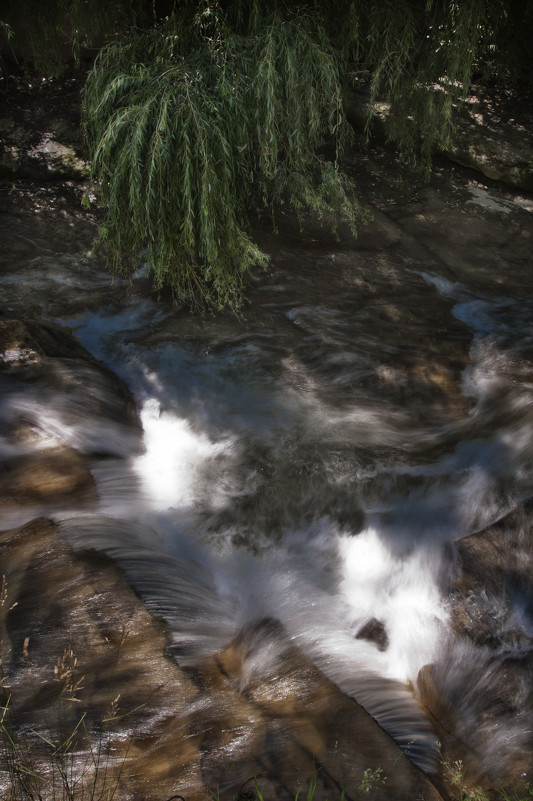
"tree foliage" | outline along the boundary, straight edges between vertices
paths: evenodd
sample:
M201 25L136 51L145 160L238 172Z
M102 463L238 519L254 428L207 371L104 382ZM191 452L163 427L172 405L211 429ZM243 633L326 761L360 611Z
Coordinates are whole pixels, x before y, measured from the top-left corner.
M266 259L246 231L250 211L269 212L274 220L276 204L286 202L302 214L306 209L330 216L334 225L345 219L354 231L359 211L348 179L318 151L328 138L333 141L337 152L350 133L343 111L340 61L319 19L313 14L283 15L274 11L255 32L244 34L228 24L227 16L209 9L186 24L176 16L153 29L132 34L126 42L114 42L100 52L86 86L84 107L87 138L92 155L92 174L106 213L102 231L116 272L130 272L142 250L158 285L169 285L177 295L194 304L199 300L218 307L239 305L243 272Z
M334 226L346 219L354 231L360 212L350 183L338 169L338 155L349 138L344 109L351 82L369 88L368 129L376 102L388 103L387 134L402 155L428 171L435 144L445 142L453 125L453 108L467 96L473 80L529 91L533 83L533 2L529 0L305 0L297 7L282 0L71 0L21 0L8 0L3 23L20 35L16 20L31 8L50 60L54 42L69 34L74 49L96 40L103 30L114 35L97 57L84 93L84 118L95 187L105 215L100 236L106 241L113 269L126 273L136 268L141 253L151 266L157 285L168 285L182 298L219 307L238 305L245 271L266 260L249 236L250 213L267 212L274 218L278 204L288 203L302 215L313 212L328 216Z
M367 72L370 88L370 114L375 102L385 100L391 104L386 126L389 139L404 156L428 172L435 143L447 144L453 125L453 108L467 97L473 82L531 87L533 80L533 62L530 46L524 41L524 31L529 42L533 33L533 3L529 0L510 3L505 0L428 0L424 2L409 0L384 0L383 3L359 3L366 13L360 16L357 41L364 40L366 48L355 53L357 65ZM511 45L510 35L514 38L519 29L521 33Z
M78 64L82 50L97 52L107 36L129 29L133 25L152 24L154 20L153 9L142 0L45 0L2 0L0 14L0 31L4 27L5 42L0 39L4 56L14 58L15 62L26 71L59 78L71 60Z

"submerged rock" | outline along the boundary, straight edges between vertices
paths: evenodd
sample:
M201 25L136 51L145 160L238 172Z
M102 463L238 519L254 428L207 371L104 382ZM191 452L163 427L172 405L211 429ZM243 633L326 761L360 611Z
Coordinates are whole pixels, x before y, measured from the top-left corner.
M372 618L366 622L356 634L356 639L364 639L374 643L380 651L384 651L388 648L389 640L388 635L384 623L376 618Z

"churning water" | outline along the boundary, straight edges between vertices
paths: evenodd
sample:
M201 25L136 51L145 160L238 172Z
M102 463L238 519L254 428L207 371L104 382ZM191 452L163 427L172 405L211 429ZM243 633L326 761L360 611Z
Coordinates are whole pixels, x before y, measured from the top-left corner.
M524 306L513 318L510 300L464 300L461 286L452 313L473 328L470 363L463 373L462 390L471 405L467 416L452 418L385 398L367 380L360 392L357 378L377 368L379 328L371 318L366 321L367 336L375 337L371 350L359 341L358 298L338 309L323 305L282 308L277 329L258 334L252 327L220 336L215 322L205 322L203 338L159 335L156 326L173 324L147 302L86 314L69 321L86 347L122 375L138 398L144 445L112 479L106 471L100 480L101 517L65 520L70 536L95 538L121 562L150 607L171 621L174 652L183 662L220 649L249 624L267 618L279 619L288 635L331 680L363 705L420 765L430 769L435 759L435 738L411 691L422 666L444 660L456 685L470 685L473 666L479 667L480 653L459 641L451 647L446 596L457 558L453 542L488 525L530 493L533 411L527 364L519 356L530 330L524 326ZM522 722L514 721L512 749L520 739Z
M360 268L348 258L342 271L320 258L295 281L297 255L255 292L253 310L243 317L199 320L126 291L122 302L83 311L85 294L62 315L50 301L57 320L71 326L84 346L121 377L135 395L143 434L101 412L113 403L90 370L72 370L63 397L54 397L45 379L21 392L6 392L2 413L7 423L22 411L50 442L65 441L84 454L102 456L93 465L100 498L94 509L54 513L72 542L96 545L117 559L148 606L170 621L173 653L185 664L220 649L249 624L269 618L280 621L290 642L297 644L332 681L359 701L420 765L430 770L436 759L436 740L416 697L419 670L430 663L465 717L461 735L473 739L482 727L483 703L499 655L456 635L450 624L449 589L458 564L457 540L490 525L533 494L533 305L521 297L491 296L399 258L391 259L380 289L366 294L345 279ZM517 715L499 719L486 749L487 761L523 746L530 726ZM533 624L531 606L519 593L504 615L532 646ZM258 663L247 665L247 671L266 670L266 646ZM71 265L74 286L79 265Z

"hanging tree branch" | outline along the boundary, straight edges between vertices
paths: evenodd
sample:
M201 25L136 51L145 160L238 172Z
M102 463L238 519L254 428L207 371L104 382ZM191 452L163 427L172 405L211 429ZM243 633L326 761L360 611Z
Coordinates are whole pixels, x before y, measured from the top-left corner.
M148 32L140 32L102 50L87 81L84 104L87 140L92 154L92 179L105 213L101 234L107 246L114 271L127 274L135 268L140 253L144 253L158 286L169 285L178 296L193 304L222 308L239 306L244 272L267 261L251 239L247 229L250 210L274 212L275 205L285 201L300 212L306 209L332 216L334 225L345 219L354 231L360 214L350 181L316 153L328 138L336 142L337 151L350 134L342 108L340 62L322 26L314 15L286 16L274 12L256 34L245 36L230 28L222 15L208 25L198 16L187 29L172 20Z

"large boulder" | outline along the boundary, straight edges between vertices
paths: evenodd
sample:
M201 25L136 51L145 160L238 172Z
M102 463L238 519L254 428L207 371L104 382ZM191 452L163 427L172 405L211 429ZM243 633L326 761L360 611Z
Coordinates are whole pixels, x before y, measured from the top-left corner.
M75 555L47 519L37 519L14 531L4 533L0 542L0 572L4 577L1 629L3 672L3 703L8 706L12 739L20 756L43 779L35 780L37 789L51 796L57 778L50 774L52 767L58 769L57 744L72 741L68 753L73 778L88 790L93 780L99 782L101 792L121 787L118 797L129 797L131 790L152 778L143 771L139 777L137 765L144 749L139 745L157 736L154 732L170 726L181 735L173 738L172 775L154 787L151 796L142 791L141 798L164 798L170 796L177 778L189 792L189 780L201 788L200 755L184 732L187 706L198 693L190 679L164 654L166 639L163 625L146 611L113 563L101 554ZM152 770L157 777L161 771L160 760L152 754ZM181 782L180 772L185 765L185 781Z

